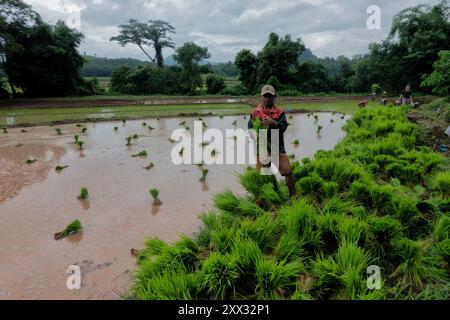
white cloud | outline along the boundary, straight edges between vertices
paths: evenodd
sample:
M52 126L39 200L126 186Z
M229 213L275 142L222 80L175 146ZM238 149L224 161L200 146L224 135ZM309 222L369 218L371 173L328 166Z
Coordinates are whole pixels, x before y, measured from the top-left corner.
M390 0L357 0L251 0L247 1L237 0L64 0L25 0L48 22L53 23L60 19L65 21L69 18L67 11L70 6L76 6L81 9L81 30L85 36L85 40L81 46L79 51L101 56L114 57L131 57L145 59L139 49L133 46L122 47L108 39L118 34L117 26L132 18L144 21L159 19L170 22L176 29L176 34L171 36L178 47L189 40L208 47L214 61L232 61L239 50L247 48L256 52L263 47L270 32L277 32L282 36L289 33L294 38L302 38L306 46L319 56L332 56L345 55L350 57L355 54L367 52L369 43L379 41L387 36L393 16L404 8L423 3L433 5L440 0L399 0L394 2ZM368 30L366 26L367 7L373 4L380 6L382 17L382 30ZM164 51L165 55L172 54L174 50L169 49Z

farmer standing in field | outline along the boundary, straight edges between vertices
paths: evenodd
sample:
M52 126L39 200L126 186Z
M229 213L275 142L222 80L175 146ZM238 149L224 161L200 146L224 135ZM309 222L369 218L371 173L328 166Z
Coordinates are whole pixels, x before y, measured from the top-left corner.
M268 127L268 148L270 148L271 139L270 141L271 134L270 130L275 129L279 129L279 171L282 176L284 176L291 198L295 193L295 188L290 161L285 149L284 140L284 133L287 129L288 125L285 113L282 109L275 105L276 90L270 85L265 85L261 91L261 103L252 111L248 125L249 130L253 128L253 121L259 118L264 126ZM256 168L259 171L263 165L261 163L258 154ZM271 165L268 163L267 167Z
M402 105L411 105L413 101L412 98L412 93L410 85L407 85L404 90L403 90L401 95L400 98L402 102Z

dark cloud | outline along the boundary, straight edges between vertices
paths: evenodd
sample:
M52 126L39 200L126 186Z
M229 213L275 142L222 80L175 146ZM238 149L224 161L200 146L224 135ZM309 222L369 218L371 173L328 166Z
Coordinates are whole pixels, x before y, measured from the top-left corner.
M302 38L305 44L319 57L344 55L350 57L356 54L367 52L368 45L372 42L376 42L386 37L390 29L392 18L402 9L420 4L435 5L439 0L401 0L393 2L386 0L334 0L252 0L248 1L236 0L134 0L130 1L122 0L25 0L48 21L53 22L59 19L66 20L74 15L73 8L81 8L80 20L81 24L80 30L84 33L86 38L80 49L83 52L100 56L146 58L137 48L130 46L123 48L116 43L109 41L110 37L118 34L117 26L132 18L142 21L161 19L170 22L176 29L176 33L172 37L177 46L189 41L193 41L208 48L212 55L212 61L224 61L233 60L236 53L244 47L256 51L260 50L266 41L269 33L273 31L282 35L290 33L293 38ZM381 30L369 30L366 25L368 15L366 11L370 5L378 5L381 10ZM164 54L169 56L174 50L167 50Z

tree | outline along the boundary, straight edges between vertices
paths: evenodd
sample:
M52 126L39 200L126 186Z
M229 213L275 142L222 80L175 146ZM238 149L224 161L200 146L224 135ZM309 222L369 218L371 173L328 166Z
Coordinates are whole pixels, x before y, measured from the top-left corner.
M216 94L220 92L226 88L225 80L222 76L214 75L209 75L206 79L207 92L210 94Z
M127 24L118 26L121 30L119 35L111 38L110 41L118 41L122 46L126 46L128 44L136 44L150 60L151 62L156 63L159 68L163 68L164 62L162 51L165 48L174 48L175 46L168 34L176 32L173 26L166 22L161 20L149 20L148 23L141 23L134 19L130 19ZM152 57L144 47L152 47L155 51L155 57Z
M293 41L289 34L282 38L281 38L275 33L270 33L268 41L262 50L258 55L257 82L258 85L262 85L266 83L271 76L275 76L282 85L292 83L292 71L298 64L298 59L305 49L305 47L301 39Z
M7 53L13 50L24 50L20 43L16 42L16 37L27 32L28 28L34 25L41 20L40 16L32 10L31 6L19 0L0 0L0 68L7 77L11 91L14 95L16 94L14 86L6 69L7 57Z
M202 69L199 64L202 60L207 59L211 56L206 47L201 47L192 42L188 42L177 48L173 58L182 66L181 76L182 88L184 92L190 94L194 94L197 88L202 85L202 81L201 77Z
M324 66L317 62L312 61L308 61L298 66L295 73L296 85L296 89L301 92L305 93L322 92L329 92L330 84L330 79L328 74Z
M433 66L434 70L433 73L424 76L421 85L423 87L431 87L433 92L440 95L450 95L450 50L443 50L438 53L439 59L434 62Z
M251 93L255 90L256 84L256 73L258 65L258 61L256 56L250 50L244 49L239 52L236 56L235 60L235 64L239 71L239 80L241 81L244 88L247 93Z
M113 71L113 72L111 76L111 91L115 92L116 93L128 93L127 90L127 85L130 81L130 78L131 70L128 66L122 66Z

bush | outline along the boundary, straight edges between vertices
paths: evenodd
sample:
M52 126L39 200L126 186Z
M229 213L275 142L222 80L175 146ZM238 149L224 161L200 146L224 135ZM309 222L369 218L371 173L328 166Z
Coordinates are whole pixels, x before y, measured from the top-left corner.
M226 88L225 80L222 76L214 75L208 75L206 79L207 93L210 94L216 94L220 92Z

